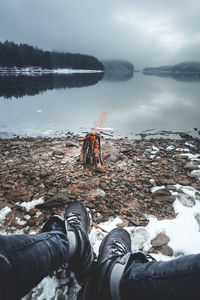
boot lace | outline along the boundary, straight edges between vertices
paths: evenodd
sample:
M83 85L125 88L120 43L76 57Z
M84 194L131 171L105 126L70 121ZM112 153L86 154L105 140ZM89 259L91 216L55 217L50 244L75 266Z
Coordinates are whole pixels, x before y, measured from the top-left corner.
M74 228L76 229L80 227L81 223L81 214L75 211L72 212L71 211L66 219L69 224Z
M127 250L125 246L122 242L118 240L114 240L111 245L111 254L114 256L122 256L127 253Z
M147 259L151 261L156 261L156 259L152 256L150 254L146 254Z

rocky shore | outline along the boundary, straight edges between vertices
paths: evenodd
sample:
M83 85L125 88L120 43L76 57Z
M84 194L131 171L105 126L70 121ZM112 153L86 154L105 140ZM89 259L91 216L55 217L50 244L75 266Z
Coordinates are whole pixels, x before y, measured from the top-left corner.
M122 226L145 226L148 222L146 215L152 214L159 219L175 217L174 210L172 205L175 199L173 192L177 190L176 184L193 187L200 191L199 173L200 147L199 139L190 137L178 140L168 139L142 139L138 140L120 139L102 139L102 152L106 173L99 173L94 169L90 169L76 163L80 153L83 137L76 135L71 135L65 138L17 138L8 140L0 139L0 209L7 207L11 208L11 212L7 215L4 223L7 233L25 228L25 232L38 231L41 226L48 218L51 213L63 213L67 204L74 199L80 200L90 208L93 220L96 224L107 220L111 216L120 216L124 222ZM21 204L38 199L43 199L33 208L28 210ZM152 189L157 186L164 186L164 189Z
M183 255L168 245L170 239L163 230L156 227L156 233L151 236L148 232L149 216L154 216L159 220L175 220L176 214L174 207L175 200L181 203L182 207L195 208L195 218L200 230L200 214L196 205L200 198L200 139L185 135L179 139L170 139L163 138L153 139L146 136L138 140L102 138L102 150L105 172L100 172L77 163L83 142L82 136L70 134L64 138L24 138L0 139L0 232L4 234L9 233L36 233L41 231L41 227L51 214L64 214L65 208L70 201L77 199L81 201L89 208L93 222L91 227L95 230L90 237L92 243L94 247L97 240L101 240L106 233L106 227L102 228L102 222L110 223L110 217L114 217L114 224L108 229L115 225L126 227L131 234L133 250L141 250L151 253L161 253L165 257ZM79 287L68 267L57 272L56 276L46 278L23 300L36 299L45 299L47 292L49 299L55 299L59 298L74 299Z

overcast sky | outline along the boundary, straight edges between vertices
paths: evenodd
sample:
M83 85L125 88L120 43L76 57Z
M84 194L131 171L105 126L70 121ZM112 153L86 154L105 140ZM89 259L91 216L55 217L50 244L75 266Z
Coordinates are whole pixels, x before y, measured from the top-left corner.
M0 41L11 40L16 42L25 43L37 46L44 49L50 49L94 55L101 60L106 59L124 59L133 62L136 67L156 66L177 63L183 61L190 61L199 60L200 48L200 0L194 0L85 0L0 0Z

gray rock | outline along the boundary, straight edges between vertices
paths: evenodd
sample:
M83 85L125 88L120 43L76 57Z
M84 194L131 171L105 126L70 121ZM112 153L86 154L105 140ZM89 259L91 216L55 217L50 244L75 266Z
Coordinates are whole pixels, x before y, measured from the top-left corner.
M190 181L185 179L183 180L178 180L177 183L181 185L186 186L190 185Z
M161 178L160 180L161 184L166 185L175 185L176 183L176 181L172 178Z
M62 149L55 149L52 154L55 156L63 156L65 153L66 152Z
M176 199L176 196L174 195L170 195L172 196L157 196L156 198L157 200L163 202L161 201L172 202Z
M184 170L185 169L192 171L193 170L197 170L198 169L198 165L192 162L190 162L186 163L186 165L184 166Z
M168 244L169 240L170 240L168 236L167 236L163 233L161 233L157 235L156 238L151 241L152 246L155 247L160 247Z
M67 141L66 142L66 147L79 147L79 144L75 142L69 140Z
M189 195L188 195L184 193L179 193L177 197L177 198L182 204L183 205L187 207L192 207L195 205L195 201L194 198Z
M173 249L167 245L165 245L161 247L160 252L164 255L168 256L172 256L173 254Z
M120 156L118 155L112 155L114 154L110 155L109 160L113 162L117 162L120 158Z
M161 196L171 196L171 192L168 190L164 188L165 189L160 189L154 192L153 195L154 197Z
M167 188L168 190L177 191L177 187L173 185L167 185Z
M191 173L187 172L187 176L190 178L196 178L196 175Z
M138 216L134 215L130 218L127 218L131 224L135 226L139 226L140 224L140 220Z
M49 199L50 200L45 201L44 203L37 206L35 207L40 208L47 208L62 207L66 204L70 203L71 201L76 199L76 196L72 194L68 193L59 193L57 194Z
M199 226L199 232L200 230L200 214L196 214L198 215L195 215L195 218Z

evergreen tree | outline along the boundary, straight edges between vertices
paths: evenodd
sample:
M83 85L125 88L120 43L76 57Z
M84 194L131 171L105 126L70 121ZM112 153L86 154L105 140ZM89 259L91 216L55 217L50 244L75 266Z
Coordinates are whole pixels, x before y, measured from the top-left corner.
M17 44L13 42L5 41L4 43L0 42L0 67L29 67L33 66L38 67L51 69L56 68L69 68L78 69L99 70L103 70L104 68L102 63L92 56L77 54L65 53L61 52L49 51L44 51L35 47L25 44Z

